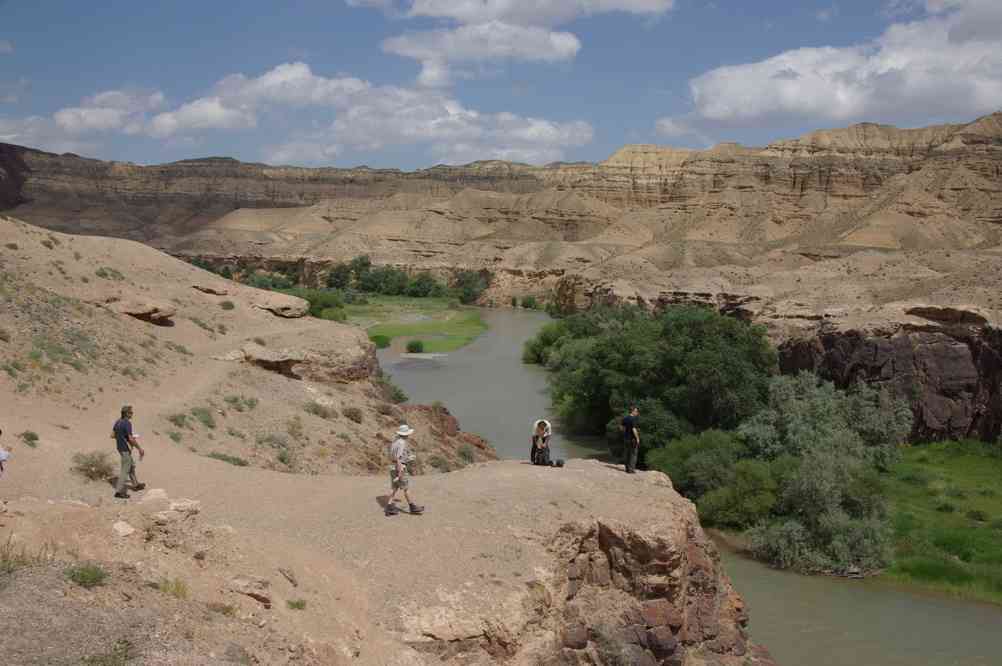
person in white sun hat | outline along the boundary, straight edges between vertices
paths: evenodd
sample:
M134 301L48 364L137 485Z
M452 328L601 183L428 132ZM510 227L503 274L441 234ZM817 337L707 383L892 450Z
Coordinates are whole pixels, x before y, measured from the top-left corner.
M391 487L391 493L388 499L385 512L387 516L395 515L400 512L395 503L398 490L402 490L411 514L417 515L423 513L424 507L415 504L411 499L409 493L409 479L410 475L407 465L415 460L409 446L408 439L415 431L407 424L401 424L395 433L396 437L388 448L391 461L390 473Z

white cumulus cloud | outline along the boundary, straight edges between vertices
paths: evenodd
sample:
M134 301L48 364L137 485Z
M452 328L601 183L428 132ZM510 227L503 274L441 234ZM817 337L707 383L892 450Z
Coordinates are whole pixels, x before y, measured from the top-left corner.
M159 91L147 93L117 90L112 90L99 93L83 100L80 106L63 108L53 114L53 120L63 130L71 134L81 134L131 128L143 125L146 113L153 111L162 106L165 100L164 95Z
M419 83L431 86L449 84L449 62L486 62L502 60L554 62L574 59L582 45L575 35L567 32L558 32L538 27L507 24L496 20L484 23L461 26L457 28L410 33L385 40L382 46L386 52L418 60L423 65Z
M175 110L158 114L150 122L149 133L156 138L165 138L180 132L213 129L246 129L256 126L257 118L251 109L228 107L220 97L207 97L197 99L182 106Z
M297 164L308 164L313 165L332 164L338 152L338 145L330 144L321 136L310 137L310 138L291 140L276 146L269 147L265 152L265 159L267 163L276 165Z
M996 0L926 0L920 18L891 24L875 41L844 47L824 47L792 49L762 61L716 68L689 81L694 109L689 120L709 125L756 124L803 118L814 123L845 123L863 119L906 123L911 118L954 116L967 117L1002 109L1002 4Z
M383 41L384 51L417 60L422 65L418 83L428 86L448 85L454 77L452 71L456 65L502 61L553 62L572 60L581 48L581 41L573 33L556 31L551 28L580 18L604 13L619 12L648 16L660 16L674 8L674 0L399 0L346 0L349 6L378 8L396 17L444 19L455 24L446 28L408 33Z

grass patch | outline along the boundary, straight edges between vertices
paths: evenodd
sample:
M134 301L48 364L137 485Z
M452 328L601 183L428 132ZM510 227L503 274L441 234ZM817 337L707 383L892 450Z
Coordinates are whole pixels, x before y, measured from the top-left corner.
M248 461L242 458L228 454L219 452L210 452L207 457L226 462L234 466L245 467L249 465Z
M167 436L175 443L180 443L182 440L182 435L179 431L171 430L173 431L168 431Z
M337 410L333 408L322 404L314 400L307 403L304 408L305 411L310 414L324 419L331 420L337 418Z
M212 429L216 429L216 422L211 410L208 408L203 406L201 407L195 407L190 410L191 415L198 421L207 428Z
M105 481L111 478L115 475L114 465L109 458L109 453L102 451L95 451L87 453L75 453L72 458L73 465L70 470L91 481Z
M30 552L24 544L15 543L12 537L8 537L7 541L0 544L0 575L8 575L23 567L44 563L52 560L54 556L53 548L46 546L36 552Z
M397 337L422 338L425 351L430 353L454 351L470 343L488 329L478 310L471 308L452 308L448 298L413 298L398 296L370 296L366 304L348 304L344 306L349 322L366 328L369 338L378 346Z
M18 435L24 444L31 448L36 448L40 439L38 434L32 431L24 431Z
M242 432L232 427L227 427L227 434L232 437L242 440L246 440L246 435Z
M165 345L168 349L185 356L192 356L193 354L187 347L181 344L176 343L172 342L166 342Z
M203 320L199 318L195 317L190 317L189 320L196 325L211 334L215 334L215 329L209 324Z
M138 658L130 641L123 639L119 639L113 646L110 652L89 656L82 658L81 663L87 666L126 666Z
M465 444L459 448L458 453L459 457L464 463L469 464L473 463L475 460L475 454L474 450L472 446L468 444Z
M360 425L363 421L363 413L361 409L357 407L345 407L342 411L343 415L350 420Z
M82 564L67 569L65 573L68 579L79 586L89 589L102 584L108 576L107 572L99 566L95 564Z
M295 600L288 600L287 603L288 608L294 610L304 610L307 604L306 600L302 599L297 599Z
M232 301L228 300L220 302L220 307L224 310L234 310L236 306Z
M157 584L157 589L162 592L178 599L187 599L189 592L187 584L182 580L178 578L171 579L167 578L162 578Z
M895 560L886 575L891 578L947 592L960 597L1002 604L1002 459L996 446L980 442L964 441L935 443L907 448L886 485L892 507L892 522L895 538Z
M179 428L188 428L188 415L181 413L176 413L166 417L169 422L175 426Z
M266 341L264 338L260 337L255 337L252 341L261 346L267 346Z
M239 412L251 411L257 406L259 402L257 398L248 398L242 395L229 395L224 398L224 400L230 407Z
M116 281L124 281L125 279L124 275L116 269L108 267L101 267L95 271L95 275L100 278Z

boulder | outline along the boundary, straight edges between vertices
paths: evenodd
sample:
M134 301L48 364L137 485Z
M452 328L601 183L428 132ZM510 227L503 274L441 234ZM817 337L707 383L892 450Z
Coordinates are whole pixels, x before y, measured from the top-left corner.
M271 608L272 602L270 596L266 593L271 584L268 580L254 576L239 576L232 579L229 584L229 589L233 592L247 596L259 602L266 608Z
M309 304L306 300L292 296L275 292L260 291L253 304L254 307L268 311L277 316L285 318L298 318L306 316L309 310Z
M228 290L224 288L214 286L202 285L192 285L192 289L193 288L203 293L212 295L225 296L229 294Z
M131 298L120 299L115 296L104 301L104 306L108 309L119 314L123 314L160 326L173 326L172 318L176 315L176 309L173 305L150 300Z
M301 375L297 371L297 367L307 361L307 353L301 350L272 349L253 343L249 343L242 348L244 360L250 363L292 378L300 379Z
M137 530L125 521L117 521L111 526L116 535L123 538L132 535Z

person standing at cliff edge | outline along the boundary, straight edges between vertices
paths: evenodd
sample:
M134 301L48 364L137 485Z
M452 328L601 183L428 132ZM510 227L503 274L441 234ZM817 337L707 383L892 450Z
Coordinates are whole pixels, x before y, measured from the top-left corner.
M134 462L131 451L134 447L139 453L140 461L144 458L145 452L133 434L132 426L133 408L127 404L121 408L121 418L114 423L113 430L113 436L116 441L116 447L121 459L121 466L116 486L115 498L126 499L130 496L126 492L126 482L131 480L134 492L145 489L145 484L139 483L136 475Z
M623 434L625 465L625 469L626 473L631 474L635 473L638 457L640 443L639 424L639 411L638 406L634 405L630 407L628 415L622 419L621 427Z
M396 433L396 439L390 444L389 453L391 460L390 474L391 484L391 493L387 501L385 512L387 516L396 515L399 511L395 504L396 494L401 489L408 504L410 513L416 515L423 513L424 507L414 504L409 495L409 471L407 465L414 461L414 456L409 447L407 438L415 431L406 424L401 424Z

